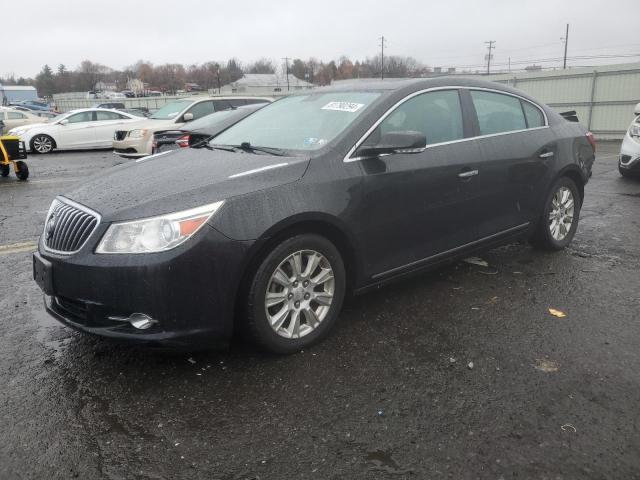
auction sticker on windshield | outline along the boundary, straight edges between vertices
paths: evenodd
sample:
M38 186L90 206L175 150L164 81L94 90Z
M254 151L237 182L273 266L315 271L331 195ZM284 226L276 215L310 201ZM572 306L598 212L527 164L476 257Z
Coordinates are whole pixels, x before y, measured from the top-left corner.
M329 103L322 107L323 110L329 110L351 112L355 112L364 107L364 104L359 103L334 101Z

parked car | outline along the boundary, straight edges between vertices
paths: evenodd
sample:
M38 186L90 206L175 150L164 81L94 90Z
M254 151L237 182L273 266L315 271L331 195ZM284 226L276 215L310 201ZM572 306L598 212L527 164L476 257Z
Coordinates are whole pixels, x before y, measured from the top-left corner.
M147 109L145 108L123 108L117 110L128 113L141 118L146 118L150 116L151 115Z
M49 119L57 117L59 114L52 111L32 111L31 113L36 116L40 118L40 122L45 121Z
M33 100L24 100L26 101L17 102L15 106L20 106L26 108L30 110L45 111L50 111L51 109L50 105L46 102Z
M123 129L116 131L113 141L114 153L126 158L136 158L151 155L154 132L171 129L181 129L185 123L201 118L211 113L253 103L270 103L270 98L232 96L234 97L202 97L197 99L189 98L174 101L167 104L147 118L134 125L128 125L128 129Z
M37 153L49 153L56 149L66 150L71 149L86 149L109 148L115 131L126 125L140 120L140 118L130 114L113 110L91 108L75 110L58 116L46 123L38 123L14 128L9 133L20 137L30 151Z
M248 105L228 110L215 112L199 119L188 123L178 130L167 130L159 131L154 134L152 145L152 153L159 153L165 151L194 146L218 134L267 104L265 103Z
M640 176L640 103L634 107L634 119L624 137L621 148L618 165L620 174L625 177L630 176Z
M120 102L105 102L103 103L99 103L94 105L92 108L114 109L121 110L126 108L125 104Z
M14 109L10 107L0 107L0 120L4 121L5 130L9 130L31 124L41 123L44 121L43 118L31 113Z
M357 294L400 277L518 239L529 239L542 248L559 251L568 245L576 233L584 192L595 157L594 138L579 123L571 123L527 95L503 85L479 80L446 77L330 87L287 96L261 109L211 139L204 148L179 149L116 167L53 200L34 260L34 276L46 295L46 310L66 325L92 334L147 343L212 345L238 330L270 351L285 353L303 349L325 337L336 322L347 289Z

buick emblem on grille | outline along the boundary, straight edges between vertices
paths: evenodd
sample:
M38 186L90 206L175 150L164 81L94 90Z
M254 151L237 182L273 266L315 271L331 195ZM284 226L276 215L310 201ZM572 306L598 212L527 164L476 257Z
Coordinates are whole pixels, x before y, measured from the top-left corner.
M50 240L52 237L55 230L56 222L56 217L55 213L52 213L49 218L46 224L45 231L45 236L46 240Z

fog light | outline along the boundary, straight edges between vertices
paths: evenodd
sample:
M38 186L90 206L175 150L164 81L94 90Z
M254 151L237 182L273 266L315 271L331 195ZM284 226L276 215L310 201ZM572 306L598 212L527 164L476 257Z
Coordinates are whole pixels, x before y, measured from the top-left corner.
M107 317L111 320L119 321L128 322L135 328L143 330L149 328L159 322L148 315L141 313L134 313L127 317L121 317L115 316Z

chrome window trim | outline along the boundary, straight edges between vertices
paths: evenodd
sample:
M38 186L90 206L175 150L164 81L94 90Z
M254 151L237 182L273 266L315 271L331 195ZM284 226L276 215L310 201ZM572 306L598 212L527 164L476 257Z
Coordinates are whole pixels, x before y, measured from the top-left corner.
M547 115L543 108L531 101L519 95L497 89L493 89L484 87L474 87L458 86L450 85L452 86L434 87L421 90L410 94L400 100L386 111L365 133L353 146L344 157L343 162L346 163L360 161L369 157L351 157L355 152L372 132L396 109L405 102L419 95L430 92L444 90L475 90L486 91L511 96L527 102L540 110L543 115L545 125L538 127L482 135L426 145L425 150L429 148L474 140L479 139L543 129L549 128L548 119Z
M60 195L55 197L54 201L57 201L68 205L78 209L96 218L97 222L93 230L85 240L79 247L79 248L73 251L61 251L50 248L47 245L45 236L47 224L52 211L51 206L46 217L42 237L42 244L44 249L48 252L60 255L64 255L66 256L74 254L81 250L95 233L101 223L102 219L101 215L97 212L85 206Z

